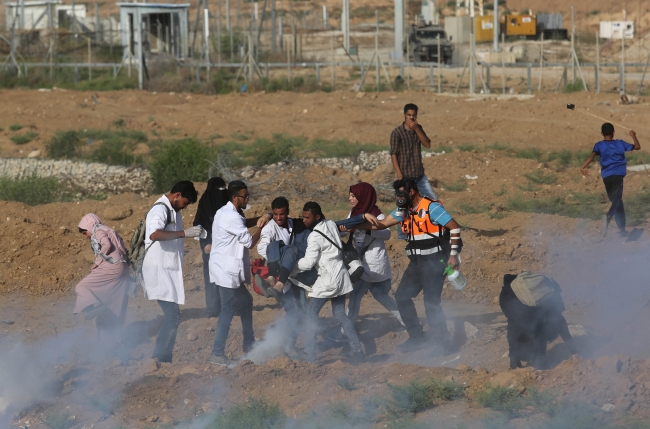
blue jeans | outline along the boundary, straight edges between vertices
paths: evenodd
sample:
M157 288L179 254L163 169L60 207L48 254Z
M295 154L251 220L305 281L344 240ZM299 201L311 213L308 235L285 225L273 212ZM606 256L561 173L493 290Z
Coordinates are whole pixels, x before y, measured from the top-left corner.
M242 284L237 288L229 288L218 286L221 302L221 311L219 316L212 355L225 355L225 345L231 323L235 312L239 310L243 332L243 346L245 351L254 343L253 320L252 314L253 302L252 296L246 287Z
M361 345L352 322L345 313L345 295L341 295L333 298L310 298L307 308L306 339L305 344L305 353L309 356L316 357L318 327L319 321L319 312L328 300L332 302L332 309L334 317L343 327L344 333L347 337L351 348L353 352L362 352Z
M164 314L164 321L157 335L154 352L152 358L156 359L160 362L172 362L172 355L175 342L180 321L180 309L178 303L158 300L158 302Z
M443 310L441 306L441 295L445 276L444 271L446 267L446 263L440 260L447 261L449 252L441 252L430 255L419 255L409 256L409 263L403 275L395 294L397 305L410 337L420 337L424 335L423 329L420 323L413 300L423 290L424 304L426 316L429 327L429 333L433 339L444 345L449 341L449 335Z
M369 290L377 301L390 312L403 324L396 302L389 294L391 287L391 278L383 281L373 283L362 280L356 283L353 290L349 295L348 312L348 318L354 323L358 316L360 309L360 304L363 297Z

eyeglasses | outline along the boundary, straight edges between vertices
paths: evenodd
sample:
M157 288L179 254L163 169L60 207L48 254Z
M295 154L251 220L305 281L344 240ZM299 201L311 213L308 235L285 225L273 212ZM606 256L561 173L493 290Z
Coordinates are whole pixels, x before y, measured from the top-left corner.
M237 198L242 198L246 200L248 200L250 198L250 194L246 194L246 195L237 196Z

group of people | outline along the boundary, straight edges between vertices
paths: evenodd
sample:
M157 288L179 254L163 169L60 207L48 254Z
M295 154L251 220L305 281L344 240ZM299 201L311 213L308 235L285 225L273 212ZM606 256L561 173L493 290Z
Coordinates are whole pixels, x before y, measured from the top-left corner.
M268 266L268 276L254 275L255 284L265 296L276 299L285 311L291 331L286 349L293 349L300 332L306 335L302 359L310 361L317 359L317 336L320 310L330 300L334 318L341 324L341 335L349 341L351 358L361 359L365 356L355 328L362 298L368 292L392 314L408 333L408 339L398 347L407 351L430 345L448 351L452 346L441 304L441 294L448 266L459 269L462 246L460 226L437 199L424 171L420 146L430 147L431 142L417 121L417 106L408 103L404 108L404 122L391 133L391 158L397 179L393 184L397 209L384 215L377 205L376 191L370 183L354 183L349 189L350 212L347 218L336 222L327 219L320 205L312 200L303 205L300 217L290 218L290 202L282 195L272 201L270 213L247 219L244 213L251 197L245 182L236 180L229 183L218 177L211 178L199 202L193 226L185 229L180 211L197 202L198 194L192 182L182 180L159 198L146 215L145 254L142 266L143 287L147 297L158 302L164 315L164 321L157 335L153 357L158 362L171 362L180 319L180 307L185 301L183 278L184 238L198 238L202 252L206 306L205 317L218 317L216 333L210 360L213 364L225 366L233 363L224 350L233 317L238 314L242 322L244 354L255 345L253 326L253 297L245 285L252 282L250 251L256 244L261 260L256 263ZM124 320L130 278L124 242L94 214L86 214L79 224L79 232L89 238L96 257L91 273L78 284L75 312L96 320L99 335L117 336ZM517 288L510 288L515 276L505 276L501 303L512 327L509 333L513 368L520 365L522 332L535 333L552 313L553 325L566 341L571 340L557 300L551 299L553 311L538 311L535 315L537 326L526 325L533 313L518 306ZM407 241L406 252L409 262L392 299L390 295L392 272L385 244L390 237L390 226L398 226L398 237ZM623 231L625 222L621 204L622 177L604 181L613 204L606 221L614 217ZM636 149L640 147L632 131L635 145L599 143L581 171L587 175L586 167L597 153L607 161L610 152ZM363 274L352 278L345 251L351 247L356 251ZM420 323L413 300L422 291L428 331ZM614 128L605 123L602 130L606 142L612 142ZM547 286L544 293L559 295L559 288ZM620 176L620 158L611 170ZM541 339L531 346L541 354ZM552 336L546 331L539 338Z

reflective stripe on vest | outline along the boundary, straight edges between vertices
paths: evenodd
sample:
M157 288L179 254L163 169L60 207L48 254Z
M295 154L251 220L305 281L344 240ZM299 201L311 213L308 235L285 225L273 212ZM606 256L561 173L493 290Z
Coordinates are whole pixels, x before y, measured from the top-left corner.
M406 255L426 255L436 253L440 251L440 247L438 237L441 231L441 226L432 222L429 216L429 205L433 202L441 203L423 196L421 200L416 208L408 212L408 216L401 224L402 231L406 234L408 243L406 247Z

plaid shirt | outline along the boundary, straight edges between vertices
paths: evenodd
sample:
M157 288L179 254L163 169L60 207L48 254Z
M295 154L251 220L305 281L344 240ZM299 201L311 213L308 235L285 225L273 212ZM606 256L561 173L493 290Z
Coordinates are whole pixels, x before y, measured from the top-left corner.
M403 123L392 131L390 139L390 155L395 154L403 177L419 178L424 175L424 169L422 161L421 142L415 131L406 129ZM418 125L423 132L421 125Z

